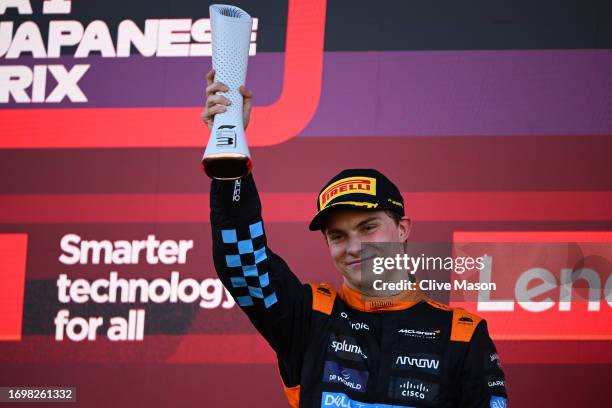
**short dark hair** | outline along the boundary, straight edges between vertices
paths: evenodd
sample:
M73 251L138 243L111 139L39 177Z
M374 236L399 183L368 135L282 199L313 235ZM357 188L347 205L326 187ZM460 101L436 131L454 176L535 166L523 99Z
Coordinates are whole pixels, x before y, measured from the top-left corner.
M396 225L399 225L399 223L402 218L403 217L399 214L393 211L389 210L385 210L385 213L391 218L392 218Z

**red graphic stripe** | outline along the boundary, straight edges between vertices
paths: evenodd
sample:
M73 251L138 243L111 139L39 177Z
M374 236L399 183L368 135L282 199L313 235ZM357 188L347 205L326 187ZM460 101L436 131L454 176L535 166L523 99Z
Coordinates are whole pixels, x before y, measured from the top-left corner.
M300 137L273 147L253 148L255 178L260 191L271 193L319 192L327 180L341 169L363 166L364 155L357 152L367 152L367 166L381 171L397 184L400 191L432 192L509 191L612 191L612 162L609 158L612 147L612 137L568 136L564 137L380 137L373 138L353 137ZM3 192L12 194L149 193L204 193L210 182L200 168L201 149L60 149L52 151L35 150L0 150L0 173L6 175L2 182ZM333 160L318 160L323 146L327 152L333 152ZM569 166L577 157L588 158L579 165ZM151 172L159 166L159 173Z
M21 338L24 292L26 269L27 241L27 234L0 234L0 341L19 341Z
M16 224L35 223L88 223L111 222L121 223L136 222L209 222L208 194L50 194L46 195L0 195L0 223ZM589 221L612 220L612 192L409 192L404 194L408 216L418 221L490 221L494 220L523 221L549 220L560 221ZM269 222L307 222L314 216L317 193L261 193L265 219Z

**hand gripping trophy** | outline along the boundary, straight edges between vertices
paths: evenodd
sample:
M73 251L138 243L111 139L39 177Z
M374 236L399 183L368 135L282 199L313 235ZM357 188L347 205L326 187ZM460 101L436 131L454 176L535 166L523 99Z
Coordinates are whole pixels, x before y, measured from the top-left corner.
M245 83L252 25L252 19L250 15L238 7L228 5L216 4L210 6L211 29L212 35L212 62L215 75L215 80L228 86L227 92L217 92L230 101L225 111L215 114L210 136L202 161L205 172L209 177L222 180L231 180L240 178L248 174L252 166L250 155L244 131L243 114L243 97L238 88Z

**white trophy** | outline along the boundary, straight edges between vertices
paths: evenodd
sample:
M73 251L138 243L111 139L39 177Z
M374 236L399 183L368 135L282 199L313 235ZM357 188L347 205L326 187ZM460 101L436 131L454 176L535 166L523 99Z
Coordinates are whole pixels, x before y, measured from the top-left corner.
M213 125L208 143L202 161L205 172L210 177L222 180L231 180L240 178L248 174L252 166L250 155L244 131L243 114L243 98L239 91L239 87L245 84L249 49L252 26L252 19L250 15L241 9L230 5L214 4L209 7L211 21L212 43L212 61L215 72L215 81L221 82L228 86L229 92L218 92L231 101L226 111L215 115Z

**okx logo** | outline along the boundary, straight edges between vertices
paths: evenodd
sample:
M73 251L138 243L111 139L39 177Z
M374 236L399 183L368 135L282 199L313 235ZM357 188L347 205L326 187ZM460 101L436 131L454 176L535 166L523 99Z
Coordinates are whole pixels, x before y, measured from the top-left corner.
M27 243L27 234L0 234L0 341L17 341L21 340L26 263Z

